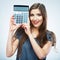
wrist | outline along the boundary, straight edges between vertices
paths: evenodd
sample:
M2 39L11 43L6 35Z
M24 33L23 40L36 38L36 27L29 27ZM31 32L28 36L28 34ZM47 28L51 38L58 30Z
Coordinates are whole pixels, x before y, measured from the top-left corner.
M29 38L32 38L33 37L31 33L29 34Z
M15 34L16 30L14 30L14 31L9 29L9 36L13 36Z

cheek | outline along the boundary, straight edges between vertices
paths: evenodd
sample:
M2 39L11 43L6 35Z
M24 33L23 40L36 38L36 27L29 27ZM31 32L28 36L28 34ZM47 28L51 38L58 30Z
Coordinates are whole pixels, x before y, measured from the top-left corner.
M30 17L30 20L33 20L33 17Z
M43 22L43 21L42 19L40 22L40 26Z
M30 18L30 23L31 23L34 24L32 23L33 19L33 18Z
M37 18L40 20L43 20L43 17L41 16Z
M43 22L43 20L40 20L38 24L39 25L41 25Z
M39 18L40 24L40 26L43 22L43 17L41 17Z

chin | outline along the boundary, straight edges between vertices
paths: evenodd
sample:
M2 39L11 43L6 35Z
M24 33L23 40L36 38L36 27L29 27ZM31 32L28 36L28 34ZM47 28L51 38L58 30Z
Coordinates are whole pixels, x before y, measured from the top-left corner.
M41 25L41 23L37 24L33 24L34 27L39 28Z
M34 25L35 28L39 28L41 26Z

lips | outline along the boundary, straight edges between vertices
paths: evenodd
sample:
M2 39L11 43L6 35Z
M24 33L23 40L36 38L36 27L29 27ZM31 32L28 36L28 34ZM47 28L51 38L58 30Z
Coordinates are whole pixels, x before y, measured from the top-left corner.
M38 24L40 22L38 21L33 21L32 20L33 24Z

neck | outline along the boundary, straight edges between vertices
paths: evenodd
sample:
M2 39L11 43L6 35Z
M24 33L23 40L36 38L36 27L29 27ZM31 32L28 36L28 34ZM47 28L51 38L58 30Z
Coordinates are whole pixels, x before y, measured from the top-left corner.
M32 31L31 31L34 38L35 38L39 35L39 31L38 28L32 28Z

